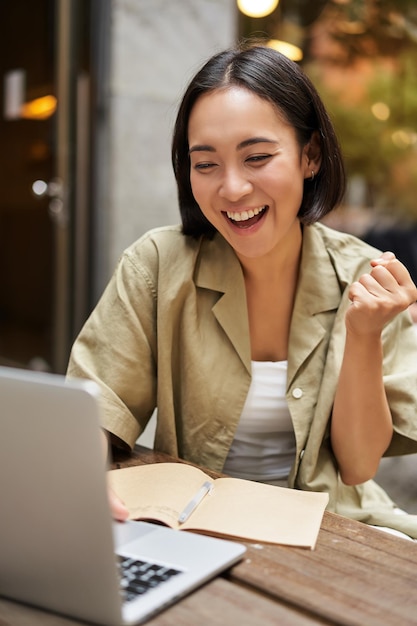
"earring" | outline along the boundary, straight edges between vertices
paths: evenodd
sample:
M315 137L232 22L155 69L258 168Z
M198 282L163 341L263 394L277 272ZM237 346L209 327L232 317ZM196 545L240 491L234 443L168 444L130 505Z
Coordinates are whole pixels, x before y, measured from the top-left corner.
M314 170L311 170L311 176L310 180L313 181L315 177L315 173Z

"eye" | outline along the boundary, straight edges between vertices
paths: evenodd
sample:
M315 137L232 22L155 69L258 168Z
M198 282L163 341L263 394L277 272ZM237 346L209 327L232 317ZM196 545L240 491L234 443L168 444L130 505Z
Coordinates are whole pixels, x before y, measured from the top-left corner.
M259 154L255 155L252 155L246 158L245 161L246 162L253 164L260 164L270 159L273 156L270 154Z
M200 162L202 163L197 163L193 165L193 168L196 170L204 172L204 171L208 171L213 168L216 167L216 164L212 162Z

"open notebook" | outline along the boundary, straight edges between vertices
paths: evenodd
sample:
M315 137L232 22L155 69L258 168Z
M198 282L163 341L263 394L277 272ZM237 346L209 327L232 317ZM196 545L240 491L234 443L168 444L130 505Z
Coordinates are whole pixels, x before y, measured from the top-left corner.
M84 620L108 626L140 623L239 560L245 552L244 545L191 533L185 533L143 522L116 523L112 521L108 506L102 444L99 433L98 387L90 381L67 381L61 376L0 367L0 487L1 509L0 536L0 595Z

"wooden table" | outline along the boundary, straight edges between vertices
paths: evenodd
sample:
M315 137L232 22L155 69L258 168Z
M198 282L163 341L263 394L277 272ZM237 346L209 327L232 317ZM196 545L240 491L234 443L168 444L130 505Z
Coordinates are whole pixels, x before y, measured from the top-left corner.
M300 548L255 544L246 544L248 549L244 559L222 576L215 579L146 623L150 626L224 626L232 623L241 626L309 626L321 624L338 624L346 626L400 626L417 625L417 543L405 540L325 511L316 547L313 551ZM75 626L78 622L0 599L0 626ZM137 464L176 461L170 457L138 446L132 457L117 456L113 467L123 467Z

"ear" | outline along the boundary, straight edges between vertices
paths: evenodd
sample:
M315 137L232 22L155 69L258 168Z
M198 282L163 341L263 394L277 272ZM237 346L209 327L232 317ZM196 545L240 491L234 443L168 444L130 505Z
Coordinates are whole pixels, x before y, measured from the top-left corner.
M318 131L314 131L308 143L304 146L302 155L304 166L304 176L306 179L310 179L317 175L320 169L322 159L321 150L321 146L320 137Z

